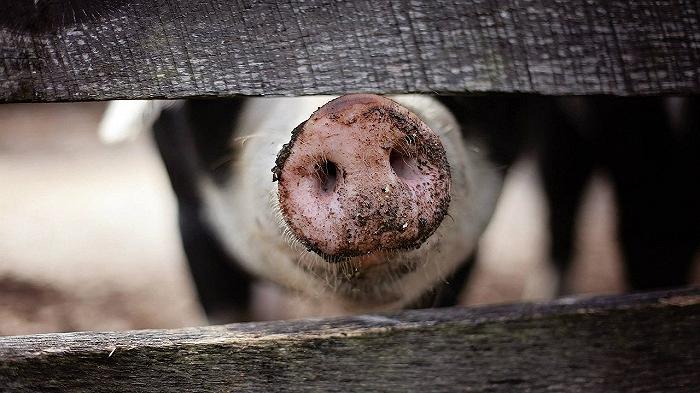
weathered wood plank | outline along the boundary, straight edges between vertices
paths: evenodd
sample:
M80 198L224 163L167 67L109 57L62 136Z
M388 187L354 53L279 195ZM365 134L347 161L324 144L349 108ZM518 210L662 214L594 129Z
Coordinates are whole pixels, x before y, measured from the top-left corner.
M242 391L421 391L570 391L697 392L700 375L700 288L653 293L559 301L553 303L411 311L395 314L298 321L241 324L176 330L54 334L0 338L0 385L2 391L125 391L179 391L183 392Z
M564 1L517 0L500 1L424 0L364 0L337 2L320 0L258 1L194 0L73 0L69 2L50 0L0 0L0 102L94 100L125 98L171 98L191 96L260 95L295 95L358 92L528 92L550 94L629 94L700 93L700 9L696 0Z

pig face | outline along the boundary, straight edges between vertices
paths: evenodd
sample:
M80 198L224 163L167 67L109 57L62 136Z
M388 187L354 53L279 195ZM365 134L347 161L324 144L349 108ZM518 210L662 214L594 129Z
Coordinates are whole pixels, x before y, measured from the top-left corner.
M225 182L215 182L204 175L200 180L207 208L206 217L227 249L250 272L315 298L321 298L351 312L393 309L406 306L450 274L473 252L478 239L492 213L501 185L501 174L489 164L484 147L474 140L468 140L449 110L432 97L408 95L385 97L370 95L351 95L340 97L257 98L247 100L240 115L231 143L235 151L231 175Z

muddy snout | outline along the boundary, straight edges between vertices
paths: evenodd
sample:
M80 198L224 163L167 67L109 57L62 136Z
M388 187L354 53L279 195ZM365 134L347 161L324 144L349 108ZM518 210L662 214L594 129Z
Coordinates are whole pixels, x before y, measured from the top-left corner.
M437 229L447 212L450 200L450 172L444 149L437 134L413 113L390 99L375 95L358 94L342 96L322 106L293 131L291 141L279 152L273 172L273 179L278 181L279 204L285 221L297 239L309 249L329 260L338 260L385 250L405 250L417 248Z

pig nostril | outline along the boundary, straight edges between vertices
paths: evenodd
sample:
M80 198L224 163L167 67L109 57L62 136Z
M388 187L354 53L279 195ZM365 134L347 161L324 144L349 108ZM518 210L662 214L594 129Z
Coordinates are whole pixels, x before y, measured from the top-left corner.
M416 158L399 150L395 149L391 151L389 158L390 164L392 169L397 176L405 180L414 180L420 176L420 172L418 168Z
M316 164L315 169L315 173L318 179L320 189L325 193L334 192L337 181L337 168L336 164L330 161L324 161L324 162Z

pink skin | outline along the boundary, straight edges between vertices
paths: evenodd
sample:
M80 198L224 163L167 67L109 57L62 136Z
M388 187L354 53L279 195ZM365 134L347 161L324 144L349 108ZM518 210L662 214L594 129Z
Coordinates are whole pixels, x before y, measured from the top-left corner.
M444 150L438 136L410 111L391 100L377 95L357 94L339 97L320 108L294 131L291 142L280 152L273 172L278 180L279 200L284 219L296 237L310 249L329 260L360 256L359 261L375 264L377 259L367 254L382 255L379 251L417 248L435 231L446 214L450 198L450 174Z

